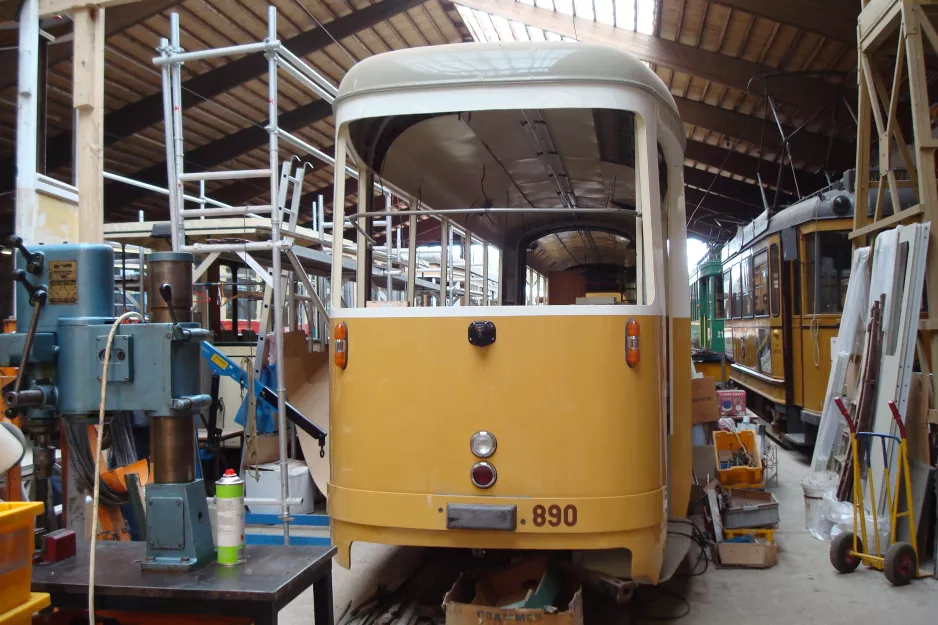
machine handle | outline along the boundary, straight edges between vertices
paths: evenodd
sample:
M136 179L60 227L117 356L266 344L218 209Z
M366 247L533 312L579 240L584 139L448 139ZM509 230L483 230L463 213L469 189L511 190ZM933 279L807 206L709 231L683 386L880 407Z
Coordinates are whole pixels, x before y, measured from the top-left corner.
M12 235L7 240L8 246L18 249L23 256L27 263L26 268L28 272L34 275L40 275L42 271L44 262L44 256L41 252L32 253L26 248L21 237Z
M172 322L174 326L178 326L178 323L172 301L172 290L171 285L167 283L163 283L159 288L160 296L167 305Z
M26 273L23 269L18 269L13 272L13 280L20 283L29 296L29 301L35 307L38 302L40 308L45 305L47 297L46 289L42 286L35 286L27 280Z
M890 410L893 418L898 428L900 435L901 440L906 438L906 430L900 413L894 400L889 400L887 403Z
M852 434L856 435L856 425L854 421L850 418L849 412L843 402L842 398L838 396L834 400L834 402L837 406L842 415L845 419Z

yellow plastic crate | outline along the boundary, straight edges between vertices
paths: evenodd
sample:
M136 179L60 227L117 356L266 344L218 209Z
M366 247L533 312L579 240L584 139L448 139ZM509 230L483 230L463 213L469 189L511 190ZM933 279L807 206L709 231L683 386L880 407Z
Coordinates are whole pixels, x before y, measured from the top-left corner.
M0 502L0 616L30 600L32 558L34 550L34 533L35 517L43 511L45 505L40 502Z
M713 437L718 479L721 485L726 488L764 488L763 467L757 449L755 433L750 430L743 430L736 433L717 430L713 432ZM734 452L741 448L740 441L755 460L756 465L752 467L734 467L726 469L721 469L720 452Z
M49 606L51 602L49 593L31 593L26 602L22 603L18 606L4 613L0 614L0 625L31 625L33 614Z

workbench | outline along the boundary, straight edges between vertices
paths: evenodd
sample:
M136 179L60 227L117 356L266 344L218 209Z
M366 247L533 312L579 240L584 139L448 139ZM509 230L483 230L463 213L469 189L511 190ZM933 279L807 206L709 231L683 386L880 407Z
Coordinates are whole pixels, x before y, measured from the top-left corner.
M251 617L256 625L277 625L279 611L311 585L313 589L315 625L330 625L334 624L331 567L336 547L251 545L247 547L247 561L239 566L227 567L212 563L188 572L145 571L141 565L146 553L146 542L101 541L96 544L95 610L147 613L206 614L222 617ZM89 550L87 544L79 547L77 555L61 562L33 567L32 591L50 593L53 608L87 609Z

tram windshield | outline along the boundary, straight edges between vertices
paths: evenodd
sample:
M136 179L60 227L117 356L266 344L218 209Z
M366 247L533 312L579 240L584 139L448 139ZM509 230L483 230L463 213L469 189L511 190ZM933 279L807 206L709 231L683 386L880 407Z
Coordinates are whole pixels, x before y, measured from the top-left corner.
M412 303L417 306L589 304L639 304L653 272L642 272L642 242L662 237L642 225L641 213L647 208L658 211L668 186L662 154L651 167L659 195L644 200L637 175L637 114L622 110L578 108L546 108L403 115L352 120L347 127L352 159L375 171L374 185L389 184L409 197L395 201L401 209L416 207L428 213L419 217L415 252L417 279L437 285L446 270L446 292L426 288ZM391 215L391 230L408 227L408 218ZM505 274L513 278L512 284L502 284ZM370 211L382 210L376 198ZM518 265L505 272L506 262ZM448 219L445 235L441 217ZM375 237L385 234L382 226Z

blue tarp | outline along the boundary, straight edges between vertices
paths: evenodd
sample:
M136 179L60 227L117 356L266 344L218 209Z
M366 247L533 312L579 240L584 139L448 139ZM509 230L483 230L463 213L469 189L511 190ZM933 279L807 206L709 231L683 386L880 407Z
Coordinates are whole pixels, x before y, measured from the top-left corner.
M270 406L266 401L258 400L256 404L256 430L258 434L267 434L276 431L276 406ZM255 382L273 389L276 388L276 365L269 365L261 370L260 379ZM236 423L246 428L248 395L246 393L237 413L235 419Z

